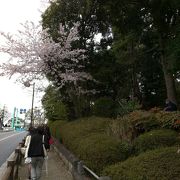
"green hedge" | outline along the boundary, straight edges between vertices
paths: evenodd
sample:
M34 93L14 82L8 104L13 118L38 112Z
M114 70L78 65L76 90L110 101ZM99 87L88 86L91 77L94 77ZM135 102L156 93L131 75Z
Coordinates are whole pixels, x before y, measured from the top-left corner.
M180 141L178 137L178 133L172 130L164 129L160 129L162 130L154 130L143 134L136 138L134 142L135 152L138 153L138 154L147 150L150 150L155 149L160 147L164 147L171 146L176 144Z
M92 118L88 118L80 119L75 121L69 122L58 129L61 137L63 140L65 146L70 150L74 152L78 146L78 143L75 142L77 142L81 139L93 133L103 133L106 131L106 127L107 127L110 121L110 119L106 118L90 117Z
M168 148L164 148L146 152L146 153L141 154L138 156L133 158L129 158L129 159L121 163L116 164L105 168L102 174L105 175L112 177L112 180L179 180L180 178L180 154L177 153L177 147L170 147Z
M158 118L163 116L157 116L157 113L148 112L142 111L136 111L122 118L115 120L107 118L103 118L95 117L85 118L70 122L62 121L56 121L49 124L52 135L59 139L66 147L78 157L85 162L86 165L99 174L100 171L107 166L116 163L120 161L121 163L115 166L111 166L104 170L105 175L109 173L115 179L119 180L119 174L123 173L122 174L122 179L135 179L131 174L140 179L150 179L151 174L146 175L146 166L150 166L148 161L145 165L145 169L143 169L143 162L141 166L143 170L142 176L139 171L139 167L137 158L141 159L141 155L148 153L147 154L150 159L156 163L156 159L153 159L153 155L149 155L148 152L142 154L141 152L159 147L170 146L176 144L179 140L175 131L166 129L162 130L151 130L161 127L165 121L158 119ZM137 154L141 153L138 157L128 159L127 158L131 156L132 152L131 146L127 143L121 143L125 141L133 142L135 149ZM132 168L132 172L126 169L130 168L125 164L129 161L136 162L136 164L138 170L135 174L136 169L135 164ZM153 152L155 157L160 158L159 160L165 161L167 160L160 156L161 152L158 150ZM178 115L176 114L173 121L174 123L178 121ZM143 132L139 132L139 129L136 127L141 127L145 130ZM168 117L174 117L172 112ZM149 159L143 156L145 161ZM173 126L167 126L171 128ZM118 166L118 168L114 167ZM118 170L120 167L120 171ZM157 176L158 178L161 176Z
M91 136L83 137L77 141L75 141L78 145L76 149L75 148L75 153L78 157L84 161L86 165L92 169L94 171L99 174L102 169L106 166L127 159L131 153L131 147L126 143L122 143L114 138L110 137L105 134L96 133L94 134L89 135Z
M63 142L63 140L60 133L60 129L63 128L63 125L67 124L67 121L63 121L59 120L60 121L50 121L48 124L50 128L51 135L56 138L61 142Z
M78 120L71 122L66 123L62 122L55 122L51 124L51 129L56 136L59 132L59 136L62 140L64 145L80 159L84 161L86 165L99 174L102 169L106 166L112 164L116 162L122 161L128 158L131 153L131 146L126 143L122 143L118 140L113 137L107 136L106 131L107 127L111 121L111 119L106 118L92 117Z

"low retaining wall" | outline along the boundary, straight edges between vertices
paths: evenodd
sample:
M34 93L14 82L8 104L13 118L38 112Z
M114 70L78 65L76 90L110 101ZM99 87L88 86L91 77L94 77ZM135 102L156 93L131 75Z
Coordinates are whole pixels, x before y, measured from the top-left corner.
M1 165L0 168L0 179L2 179L2 177L6 171L7 169L7 162L8 161L4 162L5 163ZM7 158L10 159L14 156L14 152Z
M64 144L59 143L59 141L55 139L54 140L54 144L50 146L54 149L54 150L60 157L64 163L68 170L72 175L74 180L90 180L93 178L88 177L85 172L86 167L87 168L84 164L83 166L83 162L76 157L67 149L62 145ZM97 177L92 179L105 180L110 180L110 178L108 177Z
M64 163L67 169L72 175L74 180L89 180L91 179L82 174L79 174L77 170L79 159L77 158L68 150L61 144L55 139L54 140L54 144L50 146L54 149L54 150L60 157Z
M21 162L22 156L21 152L20 151L21 145L19 145L15 150L9 157L5 163L0 167L0 180L14 180L18 178L18 169Z

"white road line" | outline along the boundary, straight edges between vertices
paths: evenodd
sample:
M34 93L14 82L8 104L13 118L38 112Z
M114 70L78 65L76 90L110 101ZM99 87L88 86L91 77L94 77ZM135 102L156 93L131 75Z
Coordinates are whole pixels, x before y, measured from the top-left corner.
M14 134L6 137L2 139L0 139L0 142L9 138L15 136L19 134L23 133L25 132L19 132L21 133Z

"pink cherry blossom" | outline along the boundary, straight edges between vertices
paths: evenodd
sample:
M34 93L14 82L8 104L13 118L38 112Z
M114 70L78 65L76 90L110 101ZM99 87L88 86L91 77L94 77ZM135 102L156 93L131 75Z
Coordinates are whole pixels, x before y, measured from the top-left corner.
M65 31L64 25L63 27L61 23L60 25L58 42L53 41L53 40L48 33L48 29L42 30L41 25L36 25L31 22L27 22L24 24L22 24L23 29L18 31L18 33L14 35L7 33L1 32L0 35L4 38L5 42L4 44L0 46L0 51L9 55L9 59L7 62L0 65L0 75L4 76L5 75L10 77L16 74L18 75L18 81L23 83L28 81L30 82L35 79L40 80L46 77L46 75L50 76L51 81L55 82L59 87L61 87L70 82L75 84L79 81L83 81L87 80L92 79L91 75L85 72L84 71L83 61L85 61L87 57L86 57L84 49L73 49L71 45L73 41L79 40L78 31L78 23L74 24L73 28L71 28L69 32Z

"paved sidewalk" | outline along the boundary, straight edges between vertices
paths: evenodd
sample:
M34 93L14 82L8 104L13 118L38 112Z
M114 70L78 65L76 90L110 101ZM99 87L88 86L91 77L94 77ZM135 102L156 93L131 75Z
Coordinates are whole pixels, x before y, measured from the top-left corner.
M41 180L73 180L72 176L71 175L67 170L63 162L57 154L57 153L52 150L48 153L48 159L46 163L45 161L43 167L42 171L42 175ZM22 164L19 168L19 180L27 180L28 174L27 168L25 164L24 163L24 159L22 163ZM46 165L47 163L47 167L46 169ZM46 170L47 168L47 172Z

